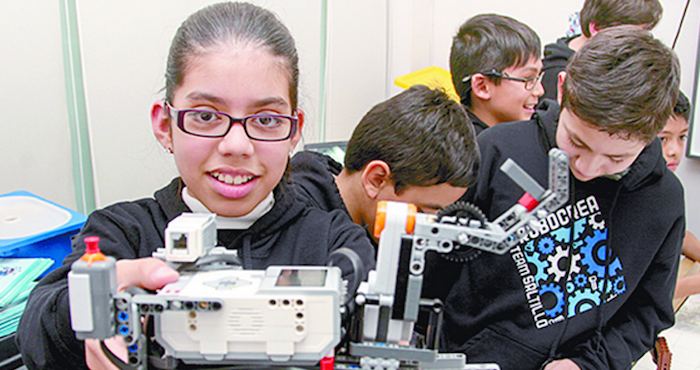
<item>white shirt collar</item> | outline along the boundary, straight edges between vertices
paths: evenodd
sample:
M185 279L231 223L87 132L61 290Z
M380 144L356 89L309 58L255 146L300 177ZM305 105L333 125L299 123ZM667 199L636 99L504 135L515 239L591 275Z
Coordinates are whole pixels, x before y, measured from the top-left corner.
M225 217L217 215L216 217L217 229L234 229L238 230L247 229L255 222L266 214L272 209L275 202L274 197L272 192L270 192L267 197L262 200L252 211L245 215L238 217ZM189 194L187 187L183 187L182 194L182 198L185 204L195 213L213 213L203 205L200 201Z

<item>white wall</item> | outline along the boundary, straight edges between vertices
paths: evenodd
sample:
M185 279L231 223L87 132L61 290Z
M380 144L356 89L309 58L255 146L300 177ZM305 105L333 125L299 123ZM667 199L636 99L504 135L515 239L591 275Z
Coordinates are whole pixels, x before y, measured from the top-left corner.
M3 37L3 52L0 61L0 148L0 194L16 190L27 190L72 208L76 206L73 190L69 129L67 115L62 55L59 1L7 1L0 4L0 33Z
M325 114L326 130L325 141L347 140L363 114L375 104L386 98L385 83L387 76L386 64L387 36L386 22L387 12L386 2L373 0L329 0L328 5L328 31L327 60L328 76L326 84L327 102Z

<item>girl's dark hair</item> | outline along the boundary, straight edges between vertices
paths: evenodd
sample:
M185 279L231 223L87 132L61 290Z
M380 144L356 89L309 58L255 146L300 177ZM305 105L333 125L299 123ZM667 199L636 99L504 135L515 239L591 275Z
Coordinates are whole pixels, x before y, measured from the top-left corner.
M296 109L298 101L298 83L299 77L298 56L294 40L286 26L270 11L248 3L234 2L226 2L208 6L189 16L178 29L172 41L168 57L166 72L166 99L171 102L175 90L182 82L187 68L187 64L191 57L205 53L213 46L221 46L232 43L247 43L267 48L273 55L286 59L286 67L289 73L289 93L292 109Z

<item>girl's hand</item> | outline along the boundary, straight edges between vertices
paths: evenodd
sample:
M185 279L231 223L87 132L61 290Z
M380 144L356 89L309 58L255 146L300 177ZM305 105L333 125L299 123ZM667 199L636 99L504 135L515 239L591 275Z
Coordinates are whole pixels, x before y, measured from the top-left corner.
M169 267L161 260L150 257L132 260L120 260L116 262L116 270L118 290L121 291L129 287L136 286L152 290L158 289L169 283L176 281L180 275L177 272ZM91 339L85 340L85 356L88 367L93 370L100 369L116 370L117 368L106 356L100 347L99 340ZM125 362L127 362L127 350L125 342L121 336L116 336L104 341L110 351Z
M581 370L579 366L575 364L572 360L567 359L564 359L560 360L556 360L551 362L545 366L544 370Z

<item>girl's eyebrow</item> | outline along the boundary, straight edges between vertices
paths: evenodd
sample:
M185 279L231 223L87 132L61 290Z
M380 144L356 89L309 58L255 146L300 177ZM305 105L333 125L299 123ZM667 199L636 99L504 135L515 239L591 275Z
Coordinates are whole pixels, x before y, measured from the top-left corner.
M269 106L288 107L289 103L283 98L278 96L273 96L257 100L251 103L251 107L256 108L264 107ZM195 91L188 94L186 98L190 100L202 100L214 103L221 104L225 104L225 99L217 96L202 92Z
M207 101L215 103L223 104L225 100L217 96L201 92L194 91L185 96L188 100L203 101Z
M253 102L252 106L255 107L275 106L282 107L287 107L290 105L289 104L286 100L281 97L275 96L266 98Z

